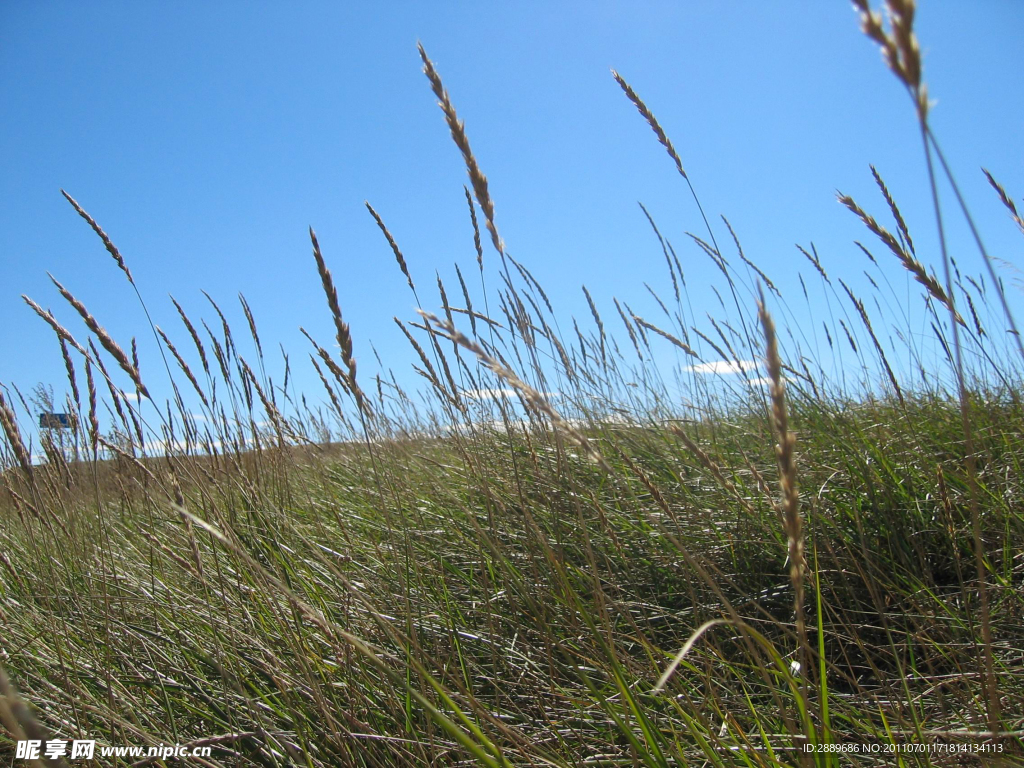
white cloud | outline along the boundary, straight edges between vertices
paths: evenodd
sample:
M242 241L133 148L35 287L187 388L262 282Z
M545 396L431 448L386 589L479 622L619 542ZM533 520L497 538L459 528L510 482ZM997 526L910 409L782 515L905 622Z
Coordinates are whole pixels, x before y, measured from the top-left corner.
M516 397L516 391L512 389L471 389L469 390L460 390L460 394L467 398L477 400L490 400L499 399L503 397ZM539 395L546 398L555 398L561 395L556 392L543 392Z
M461 390L460 394L470 399L479 400L484 400L499 399L503 397L513 397L516 393L511 389L471 389L469 390Z
M726 361L713 361L687 367L687 370L701 374L711 373L716 374L733 374L745 371L755 370L758 366L757 362L748 360L734 361Z

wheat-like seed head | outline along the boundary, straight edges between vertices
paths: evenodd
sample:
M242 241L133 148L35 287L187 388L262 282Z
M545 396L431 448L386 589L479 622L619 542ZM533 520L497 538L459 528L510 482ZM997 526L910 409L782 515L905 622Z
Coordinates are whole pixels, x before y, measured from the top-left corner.
M474 193L484 215L494 248L500 254L504 254L504 247L495 224L494 206L490 196L486 176L482 173L470 147L464 124L459 119L441 79L423 46L419 43L418 48L424 67L424 72L430 82L433 91L444 114L453 139L463 156Z
M668 268L672 282L673 291L678 303L680 300L680 291L675 269L665 240L661 234L653 218L643 203L637 202L648 221L654 232L661 246Z
M309 231L312 243L314 256L321 279L322 284L334 321L337 333L336 338L342 353L342 359L348 369L347 381L349 387L357 401L361 403L362 395L356 383L356 362L354 358L351 334L348 325L343 321L339 303L337 293L330 270L326 267L314 230L310 227Z
M883 180L874 165L870 165L870 169L875 180L892 212L893 216L911 254L916 254L915 248L904 219L896 203Z
M586 298L593 317L597 326L599 333L601 355L603 361L606 356L605 331L604 325L595 303L585 284L582 288Z
M71 359L65 339L58 334L58 339L60 344L62 355L72 392L74 400L77 406L80 407L80 398L75 370L72 359Z
M454 324L451 307L449 303L445 287L441 278L439 272L435 272L438 289L442 304L447 320L450 325Z
M455 267L457 275L463 295L466 306L466 312L470 319L473 335L476 336L477 332L475 313L473 311L471 298L464 279L458 264L456 262Z
M653 130L658 140L665 148L676 165L678 171L683 178L689 180L680 158L672 143L652 112L626 81L621 77L617 71L612 70L612 75L624 92Z
M263 358L262 346L253 315L247 301L242 293L238 293L238 297L242 306L250 331L252 337L256 346L259 357Z
M627 331L628 335L642 365L644 360L638 341L637 333L633 330L633 325L629 320L618 299L613 296L613 303Z
M15 414L0 391L0 424L15 455L27 479L31 482L33 478L32 464L27 450L22 439Z
M205 322L205 320L200 320L201 323L208 335L213 346L214 357L217 362L222 374L223 379L227 384L231 379L230 372L226 355L220 343L216 337Z
M65 191L61 188L61 193L101 239L108 251L114 259L118 266L126 275L130 283L134 286L134 281L131 273L119 251L105 232L100 227L96 221L82 208L78 202Z
M431 362L422 347L419 343L398 317L393 317L393 320L406 337L417 353L424 367L427 379L440 393L445 391Z
M415 291L415 286L411 277L404 257L395 240L382 219L372 206L368 201L364 201L364 204L382 232L393 251L400 269L407 280L411 290Z
M769 277L750 259L745 254L743 248L737 235L730 222L724 214L721 217L727 228L733 240L740 258L748 267L754 271L763 284L767 286L769 290L777 296L781 298L782 294Z
M201 292L208 301L213 307L222 323L222 328L224 339L224 352L226 361L230 362L232 356L237 354L230 327L222 311L216 302L206 291L201 289Z
M60 324L56 319L51 312L40 307L36 302L26 295L21 295L22 299L45 321L47 322L60 338L68 343L84 356L88 357L88 353L82 345L76 341L69 331Z
M886 0L886 8L892 33L885 32L882 15L871 9L868 0L852 0L861 18L861 28L865 35L879 44L886 63L911 94L921 120L926 118L929 106L926 86L922 81L922 69L920 48L913 27L916 6L914 0Z
M1023 234L1024 232L1024 221L1018 212L1015 204L1004 188L992 175L987 169L982 169L988 181L998 194L1003 205L1009 210L1012 217Z
M116 412L127 435L130 431L126 417L121 402L123 398L123 392L116 387L105 366L99 353L91 339L88 344L93 355L93 359L99 368L105 382Z
M637 315L633 314L633 320L643 327L663 337L688 355L699 359L699 355L687 344L668 332L650 323Z
M203 391L187 363L178 351L165 332L159 326L155 326L156 330L160 337L168 348L191 383L204 404L209 408L209 404Z
M898 240L895 236L879 224L871 215L867 213L849 196L837 192L837 199L851 211L860 218L867 228L879 238L897 257L914 278L927 289L928 293L948 309L953 310L957 323L967 326L960 314L955 312L952 302L945 291L934 276L928 273L923 264L914 257Z
M209 375L210 370L204 346L195 328L177 301L172 297L170 297L186 328L189 332L200 356L205 373Z
M322 371L314 356L310 353L309 357L321 381L328 393L333 407L340 417L343 418L343 412L339 401L333 389L330 385Z
M272 400L268 397L248 363L243 359L239 357L239 363L242 370L243 378L247 378L251 385L256 391L265 411L270 418L280 436L284 430L287 430L287 425L282 415Z
M777 439L776 453L779 469L784 521L788 542L791 575L798 598L798 611L802 601L802 580L805 567L803 548L802 523L800 514L795 453L795 436L789 429L782 360L779 354L774 322L765 306L762 294L757 308L765 337L766 351L766 363L770 385L773 421Z
M824 269L817 254L812 243L812 252L809 252L804 248L798 244L796 244L797 249L809 260L821 276L827 283L831 284L831 281Z
M464 191L470 213L474 236L474 244L477 255L478 266L481 271L483 270L483 254L479 228L473 198L468 188L464 185Z
M300 331L307 339L328 368L342 386L347 393L349 390L347 376L343 370L334 361L330 354L317 343L304 328L300 327Z
M123 371L129 375L139 392L149 398L148 390L143 383L137 369L131 362L123 350L90 313L84 305L76 298L58 281L48 273L48 275L61 294L79 314L89 328L99 340L108 353L116 360Z
M90 359L86 356L85 365L89 405L89 433L91 448L95 457L98 448L99 430L99 425L97 415L97 395L91 366Z

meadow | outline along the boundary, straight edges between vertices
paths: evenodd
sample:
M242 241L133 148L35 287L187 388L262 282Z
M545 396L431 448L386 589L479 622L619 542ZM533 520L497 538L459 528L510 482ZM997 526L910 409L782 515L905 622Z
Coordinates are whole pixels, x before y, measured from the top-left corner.
M882 278L862 297L810 245L798 255L803 295L786 296L746 254L724 217L687 239L719 269L720 316L696 318L679 256L651 217L666 272L657 316L641 317L619 300L578 319L558 313L538 280L504 248L488 183L437 69L421 47L424 72L466 166L467 239L457 285L418 285L385 221L367 204L421 313L396 321L408 340L422 388L407 392L393 375L372 372L343 315L331 267L312 230L309 269L318 275L335 336L292 351L277 382L257 320L240 295L246 326L232 328L218 304L210 324L176 306L175 328L149 327L164 355L141 366L135 344L116 341L87 307L54 278L55 288L88 328L74 332L31 297L27 307L51 327L68 373L66 400L44 387L0 391L0 573L0 752L13 762L17 739L97 739L101 744L211 746L211 755L187 763L212 766L573 765L671 766L1024 765L1024 423L1021 343L999 266L981 244L970 257L917 253L910 227L878 171L875 200L839 199L865 226L864 265L899 262L921 307L907 312ZM887 0L888 22L859 0L862 26L910 97L928 164L927 194L948 188L946 207L927 228L968 212L930 123L912 0ZM616 73L616 84L638 113L638 138L658 141L700 208L683 160L640 94ZM822 346L785 327L810 290L829 297ZM83 206L64 194L120 270L128 296L150 311L125 257ZM22 426L42 410L71 413L71 429L40 431L42 460L34 459ZM291 360L316 367L323 391L298 393L289 382ZM992 199L1024 233L1012 195L991 174ZM158 380L173 398L148 405ZM116 764L164 764L160 759L138 758Z

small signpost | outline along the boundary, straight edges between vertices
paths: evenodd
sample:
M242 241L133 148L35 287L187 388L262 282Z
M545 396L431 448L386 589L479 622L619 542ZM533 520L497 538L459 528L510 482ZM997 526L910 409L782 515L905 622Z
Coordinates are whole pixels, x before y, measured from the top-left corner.
M70 415L66 413L48 413L44 412L39 415L39 427L47 429L70 429L72 424Z

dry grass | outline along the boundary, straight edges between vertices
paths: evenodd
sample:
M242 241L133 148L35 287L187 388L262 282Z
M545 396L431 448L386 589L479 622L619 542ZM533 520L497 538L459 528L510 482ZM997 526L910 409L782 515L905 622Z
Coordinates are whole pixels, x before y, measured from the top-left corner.
M679 173L684 179L688 179L680 157L664 130L660 125L653 113L625 80L613 69L611 74L623 91L649 125L654 132L658 140L666 150L676 166Z
M100 238L107 250L114 259L118 267L123 271L130 283L134 284L134 279L122 256L117 248L106 233L90 215L80 206L78 202L62 189L61 193Z
M91 314L82 302L80 301L58 281L50 274L51 280L65 299L77 312L108 353L113 357L120 367L132 380L136 387L144 396L149 397L148 391L143 383L138 370L132 363L124 351Z
M782 362L779 352L774 322L765 305L763 295L759 300L758 313L765 339L765 358L768 375L773 425L777 441L775 451L778 464L783 521L787 544L790 579L793 587L797 633L801 644L801 669L806 670L810 655L805 622L804 585L807 566L805 555L803 528L797 479L796 446L796 437L790 429Z
M343 320L336 290L330 270L326 266L314 231L311 227L309 232L313 248L313 254L336 329L336 340L341 352L343 362L349 371L344 377L348 389L356 397L358 405L362 406L362 395L356 380L356 361L354 357L352 337L349 327ZM340 372L335 368L331 368L337 377ZM326 355L324 351L318 349L322 357Z
M486 224L495 250L500 254L504 254L504 248L495 223L494 212L494 205L489 192L486 176L482 173L470 146L463 122L459 120L454 107L440 77L421 43L418 48L424 67L424 72L443 112L453 140L462 154L470 181L476 200L484 214Z
M416 289L410 274L404 257L392 235L381 218L369 202L364 202L365 206L372 216L392 249L397 261L398 265L408 282L410 289L415 293Z

